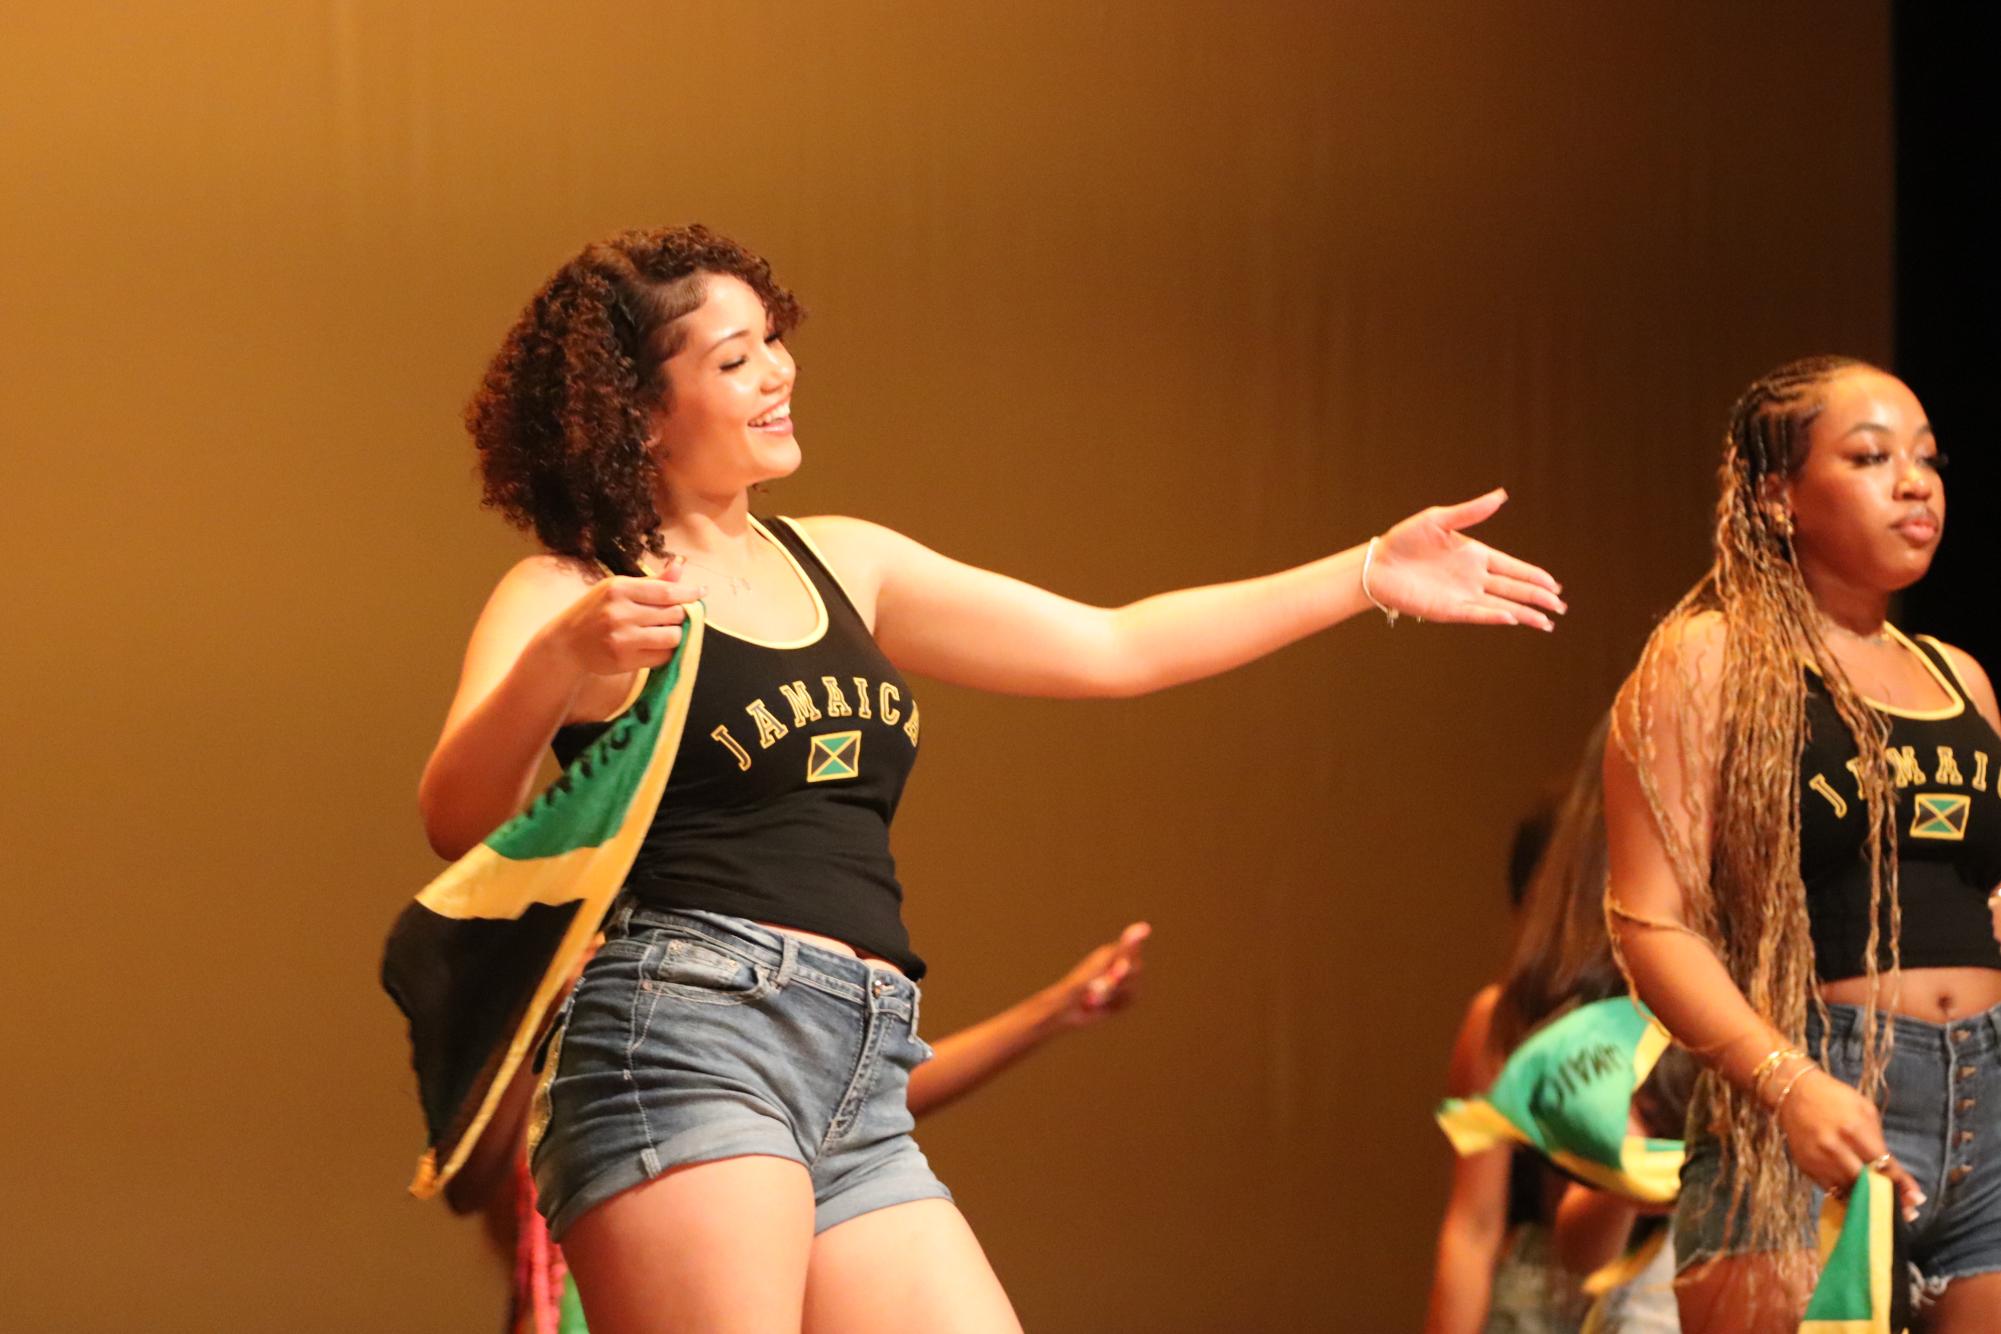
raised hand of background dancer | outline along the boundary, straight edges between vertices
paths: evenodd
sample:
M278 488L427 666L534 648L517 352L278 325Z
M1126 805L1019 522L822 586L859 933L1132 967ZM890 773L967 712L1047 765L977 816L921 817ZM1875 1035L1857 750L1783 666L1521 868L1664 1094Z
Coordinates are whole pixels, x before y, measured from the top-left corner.
M1142 922L1129 925L1116 940L1093 950L1059 980L999 1013L938 1040L933 1057L911 1073L906 1102L914 1117L926 1115L971 1092L1052 1037L1087 1026L1126 1007L1132 1001L1144 943L1152 929Z
M1463 531L1489 518L1507 499L1505 490L1500 488L1461 504L1430 507L1396 524L1379 539L1367 573L1366 592L1385 608L1423 620L1496 625L1528 625L1547 631L1555 628L1551 617L1566 612L1558 582L1546 571L1466 536Z
M1139 922L1129 924L1115 941L1099 946L1084 957L1051 990L1063 999L1055 1021L1069 1028L1085 1027L1128 1006L1136 995L1138 976L1143 968L1143 947L1152 930L1149 923Z

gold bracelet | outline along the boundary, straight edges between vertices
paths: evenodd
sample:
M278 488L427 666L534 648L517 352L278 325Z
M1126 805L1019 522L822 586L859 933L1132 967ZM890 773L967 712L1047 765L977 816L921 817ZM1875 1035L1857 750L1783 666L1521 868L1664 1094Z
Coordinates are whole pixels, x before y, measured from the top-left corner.
M1765 1079L1769 1077L1785 1059L1792 1049L1782 1045L1769 1052L1753 1069L1750 1078L1751 1089L1755 1094Z
M1752 1072L1750 1089L1754 1097L1761 1097L1763 1085L1778 1072L1789 1059L1810 1059L1805 1051L1783 1044L1766 1056Z
M1780 1117L1784 1105L1796 1086L1807 1074L1819 1069L1818 1064L1810 1060L1785 1085L1771 1109L1771 1114L1775 1120Z
M1360 576L1360 585L1366 599L1385 615L1387 622L1392 628L1398 619L1399 613L1376 598L1369 588L1368 578L1369 572L1377 546L1382 539L1378 536L1372 536L1367 544Z

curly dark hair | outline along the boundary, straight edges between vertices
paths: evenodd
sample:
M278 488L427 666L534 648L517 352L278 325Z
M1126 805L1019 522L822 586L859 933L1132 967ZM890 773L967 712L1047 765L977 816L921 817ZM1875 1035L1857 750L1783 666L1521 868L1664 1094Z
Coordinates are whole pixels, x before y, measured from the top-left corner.
M699 225L623 232L584 248L541 287L508 332L464 415L479 456L486 505L535 535L549 552L595 562L620 573L638 573L643 553L664 553L653 495L657 467L648 447L652 419L668 392L663 365L682 345L681 319L702 304L709 275L735 275L760 297L772 330L782 335L796 327L804 312L791 293L774 280L767 260Z

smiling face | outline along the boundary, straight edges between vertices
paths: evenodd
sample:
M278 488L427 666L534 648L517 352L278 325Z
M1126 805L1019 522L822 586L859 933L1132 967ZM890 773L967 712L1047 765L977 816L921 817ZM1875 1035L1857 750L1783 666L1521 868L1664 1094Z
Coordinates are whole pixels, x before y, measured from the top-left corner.
M1855 368L1830 377L1821 391L1822 407L1810 426L1806 461L1780 488L1780 502L1791 512L1795 558L1811 587L1829 578L1853 589L1891 593L1915 583L1928 570L1943 529L1946 502L1940 471L1943 460L1921 405L1909 388L1893 376L1868 368Z
M672 488L706 496L727 496L760 482L790 475L802 461L789 414L797 367L752 287L732 275L707 275L704 301L673 327L679 348L661 365L667 388L663 407L656 419L656 455L661 477Z

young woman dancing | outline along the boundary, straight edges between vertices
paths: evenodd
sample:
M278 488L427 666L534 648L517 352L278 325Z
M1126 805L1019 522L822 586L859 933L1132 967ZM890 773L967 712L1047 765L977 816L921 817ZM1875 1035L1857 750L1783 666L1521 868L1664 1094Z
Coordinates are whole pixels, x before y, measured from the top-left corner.
M430 841L448 857L467 850L527 801L542 747L573 755L628 699L636 671L666 662L679 641L686 602L705 598L709 632L665 799L559 1033L547 1128L535 1155L536 1186L598 1334L643 1330L1014 1330L1017 1321L975 1238L910 1137L905 1083L925 1051L915 1035L922 965L904 931L887 829L918 747L921 717L904 672L1006 693L1067 697L1135 695L1226 671L1370 607L1432 620L1549 627L1563 605L1548 574L1462 535L1500 505L1502 493L1419 513L1366 543L1281 573L1099 609L951 560L895 532L851 517L761 521L750 514L749 491L798 467L794 361L784 342L801 310L760 258L702 227L626 233L582 251L543 286L507 336L468 412L490 504L535 533L548 554L522 561L500 581L473 631L459 688L420 789Z
M1989 897L2001 880L2001 744L1994 692L1981 668L1956 648L1908 638L1886 620L1892 596L1927 572L1944 524L1943 458L1919 401L1897 378L1851 359L1818 358L1789 363L1754 383L1738 401L1728 425L1712 569L1656 631L1620 695L1605 768L1609 921L1637 990L1677 1039L1709 1067L1695 1092L1675 1235L1683 1326L1692 1332L1794 1329L1811 1282L1811 1223L1819 1191L1847 1191L1867 1167L1889 1174L1911 1225L1911 1257L1931 1301L1925 1328L1942 1332L2001 1329L2001 949L1990 926Z

